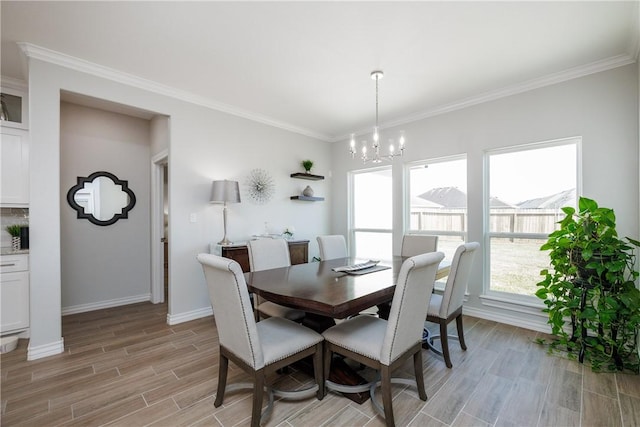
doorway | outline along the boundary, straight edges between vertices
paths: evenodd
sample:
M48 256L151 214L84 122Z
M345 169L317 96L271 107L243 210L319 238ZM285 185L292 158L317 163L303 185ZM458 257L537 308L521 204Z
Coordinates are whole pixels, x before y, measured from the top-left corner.
M155 304L169 301L169 291L170 287L169 278L169 242L168 221L169 217L168 200L168 151L164 150L152 158L152 178L151 182L152 192L151 196L152 216L151 250L152 264L151 302Z

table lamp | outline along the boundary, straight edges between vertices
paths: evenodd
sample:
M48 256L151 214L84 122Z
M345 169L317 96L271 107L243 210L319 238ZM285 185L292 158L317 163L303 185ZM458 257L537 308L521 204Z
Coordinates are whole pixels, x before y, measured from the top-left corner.
M240 203L239 185L237 181L223 180L217 180L212 182L212 189L210 201L212 203L224 203L223 213L224 235L222 240L217 244L222 245L229 245L233 243L227 238L227 203Z

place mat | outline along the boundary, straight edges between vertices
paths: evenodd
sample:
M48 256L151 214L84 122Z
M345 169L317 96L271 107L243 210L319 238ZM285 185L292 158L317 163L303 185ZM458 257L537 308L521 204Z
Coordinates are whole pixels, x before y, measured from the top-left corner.
M348 272L344 272L350 275L361 275L375 272L383 270L389 269L392 267L381 265L376 265L376 266L360 270Z

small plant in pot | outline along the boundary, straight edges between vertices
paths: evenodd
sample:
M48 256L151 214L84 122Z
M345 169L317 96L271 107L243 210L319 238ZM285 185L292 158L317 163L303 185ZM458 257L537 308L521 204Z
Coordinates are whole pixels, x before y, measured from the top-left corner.
M639 368L637 348L638 344L637 332L640 325L640 292L634 284L639 274L634 268L636 259L634 250L640 243L634 239L617 237L614 210L600 206L593 200L583 197L579 200L578 213L571 207L561 208L566 215L559 223L561 227L551 234L540 250L549 250L551 268L542 270L543 280L537 284L539 288L536 295L544 301L546 307L543 311L548 313L552 332L558 339L551 344L551 350L567 349L570 357L577 357L581 363L586 357L594 370L630 370L637 373Z
M20 248L20 239L21 227L23 226L19 225L15 224L16 225L10 225L5 228L8 233L12 236L12 249L15 250L19 250Z
M301 161L301 164L305 170L306 173L310 173L314 163L312 160L307 160L309 159Z

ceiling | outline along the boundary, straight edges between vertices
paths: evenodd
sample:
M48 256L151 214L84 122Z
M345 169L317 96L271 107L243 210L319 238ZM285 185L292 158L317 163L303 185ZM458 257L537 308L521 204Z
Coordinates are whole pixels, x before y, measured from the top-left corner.
M18 42L26 42L110 68L206 99L224 110L261 120L329 141L341 140L350 133L371 129L375 115L375 83L369 77L371 71L381 69L386 75L380 82L380 123L384 127L431 115L495 95L510 93L586 69L597 69L593 64L629 63L637 60L639 44L638 1L508 2L335 2L28 2L1 1L1 74L24 80Z

